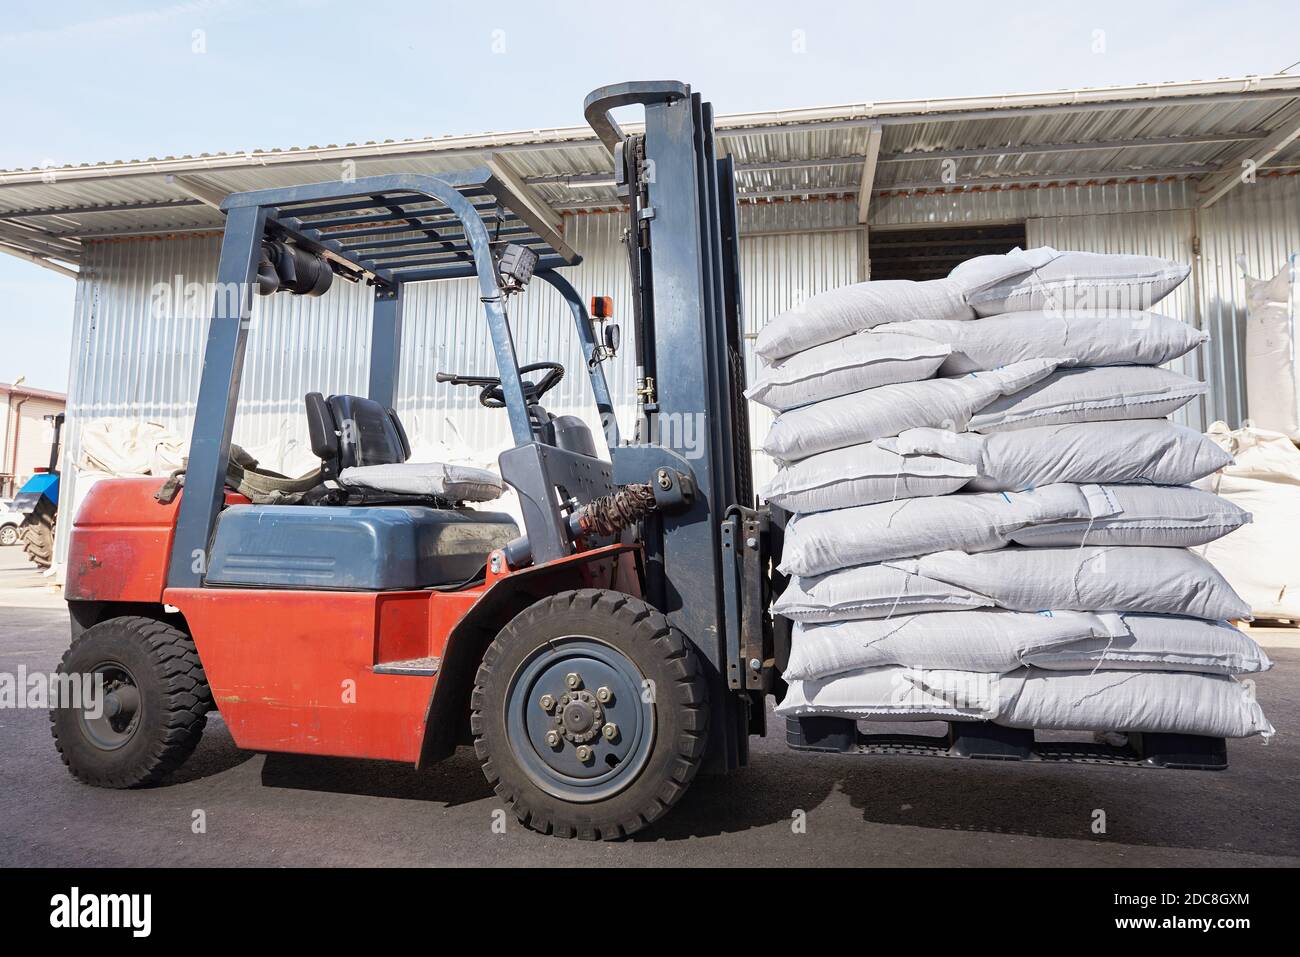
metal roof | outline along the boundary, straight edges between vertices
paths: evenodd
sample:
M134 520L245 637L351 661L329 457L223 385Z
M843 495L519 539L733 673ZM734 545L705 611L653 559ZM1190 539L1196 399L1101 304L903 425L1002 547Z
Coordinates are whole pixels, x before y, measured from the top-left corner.
M951 99L889 101L719 116L716 123L720 147L736 159L742 203L844 195L859 197L859 221L867 222L870 196L1019 188L1056 184L1162 179L1195 179L1202 204L1209 205L1240 181L1243 173L1300 169L1300 76L1274 75L1172 83ZM610 156L588 127L567 128L82 164L59 168L0 171L0 250L66 273L80 261L83 244L98 239L221 229L219 206L226 193L387 174L457 172L484 165L519 188L543 215L617 207Z

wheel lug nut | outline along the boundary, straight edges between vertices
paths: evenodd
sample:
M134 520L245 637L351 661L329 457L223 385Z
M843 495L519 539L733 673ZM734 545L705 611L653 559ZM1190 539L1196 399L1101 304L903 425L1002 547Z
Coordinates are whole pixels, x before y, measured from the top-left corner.
M547 732L545 739L547 744L553 748L559 746L561 742L560 734L556 731L552 730L552 731Z
M555 708L555 699L551 694L546 694L541 697L539 704L544 711L549 713Z
M609 723L603 726L602 732L605 739L611 741L615 740L618 736L619 732L617 725L613 723Z
M603 704L609 703L613 697L611 690L607 687L600 687L596 693L596 697L599 702Z
M590 747L586 745L581 745L576 750L576 755L579 761L586 763L592 759L592 751Z
M580 675L576 673L570 673L566 675L565 681L567 686L571 690L576 690L581 688L583 683Z

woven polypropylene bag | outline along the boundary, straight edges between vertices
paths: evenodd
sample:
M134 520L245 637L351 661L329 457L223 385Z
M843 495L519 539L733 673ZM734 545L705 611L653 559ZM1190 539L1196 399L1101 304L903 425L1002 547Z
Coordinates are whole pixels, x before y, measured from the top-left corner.
M972 319L975 313L966 302L962 284L946 279L928 281L887 280L859 283L823 292L773 318L760 330L755 343L755 353L770 363L801 351L886 323L925 319Z
M1085 546L1062 548L1012 547L971 554L951 550L921 557L846 568L811 577L794 576L773 606L773 612L797 620L821 621L848 618L875 618L914 612L999 607L1017 611L1060 610L1131 612L1188 616L1214 620L1250 619L1250 609L1211 564L1187 549L1125 546Z
M1191 266L1159 257L1031 249L1027 254L1018 250L1006 255L1001 263L989 261L997 257L981 257L960 265L949 276L964 287L967 301L981 317L1019 311L1048 310L1059 314L1084 309L1113 311L1150 309L1186 279Z
M744 393L751 400L780 412L823 400L884 385L926 379L933 375L950 353L949 346L914 335L866 332L811 348L782 360L762 370L756 382Z
M983 552L1015 544L1043 547L1074 545L1118 545L1184 547L1206 544L1249 522L1250 514L1216 495L1190 487L1109 486L1060 483L1020 492L970 493L908 499L796 516L787 527L780 570L787 574L820 575L838 568L952 550Z
M1010 365L1001 369L949 379L933 379L888 385L820 402L783 413L773 422L762 449L780 461L792 461L832 449L864 443L917 427L963 428L975 413L999 398L1022 390L1050 374L1056 363L1051 359L1037 359Z
M1012 394L1007 394L988 403L969 419L968 426L971 431L990 432L1080 422L1156 418L1171 414L1207 390L1206 384L1168 370L1143 366L1113 366L1109 367L1060 369Z
M927 455L969 465L977 472L966 487L972 491L1020 490L1058 482L1178 485L1189 484L1232 463L1232 457L1206 435L1161 419L1060 424L983 434L924 428L905 431L897 437L878 441L880 448L907 456Z
M881 334L896 333L924 337L951 347L951 354L940 366L939 375L948 376L991 369L1013 362L1042 357L1062 357L1062 366L1162 365L1187 353L1209 339L1207 334L1173 318L1149 311L1124 311L1112 313L1086 311L1060 315L1039 311L1004 314L974 321L923 320L880 326L876 331Z

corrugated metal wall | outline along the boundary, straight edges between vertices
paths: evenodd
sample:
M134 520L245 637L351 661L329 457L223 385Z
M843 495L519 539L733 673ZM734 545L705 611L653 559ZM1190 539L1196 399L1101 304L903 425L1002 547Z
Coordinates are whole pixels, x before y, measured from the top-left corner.
M1181 420L1199 429L1220 418L1236 428L1246 416L1243 347L1245 311L1244 286L1236 259L1244 255L1248 271L1254 276L1271 277L1300 247L1300 175L1273 175L1240 185L1207 211L1196 211L1195 185L1186 180L980 191L961 193L879 197L873 202L870 229L1026 221L1028 244L1101 252L1148 253L1195 264L1190 280L1159 306L1161 310L1205 329L1212 337L1207 346L1174 367L1209 383L1207 397L1183 410ZM1201 255L1193 255L1197 237Z
M1194 214L1191 187L1177 182L1014 190L877 199L870 228L1026 221L1029 243L1098 251L1145 252L1188 261L1195 229L1201 237L1201 256L1193 278L1164 304L1169 312L1208 328L1214 341L1186 371L1210 381L1212 391L1201 406L1189 409L1184 420L1197 428L1219 417L1238 425L1245 405L1239 349L1244 290L1234 260L1244 254L1254 275L1271 275L1300 244L1300 177L1285 175L1238 187L1209 212ZM92 249L77 291L67 450L75 456L82 424L95 418L126 416L157 421L186 437L196 394L210 294L200 288L187 297L185 284L213 281L220 240L210 237L98 243ZM290 469L309 465L301 397L308 391L364 393L372 301L368 290L340 282L321 300L275 297L256 302L235 438L271 465ZM434 383L435 371L492 372L494 363L474 283L461 281L413 287L406 309L398 408L417 448L435 454L441 442L487 463L509 442L506 416L481 409L474 391ZM866 278L865 230L857 225L855 199L742 206L742 270L746 328L750 337L771 317L819 291ZM556 358L571 374L546 403L553 412L578 414L597 425L570 314L558 295L539 283L510 304L520 362ZM612 295L617 317L630 315L630 302L619 215L594 214L566 217L566 237L585 259L570 276L583 295ZM606 369L625 424L632 408L632 351L629 347ZM751 414L755 445L765 432L771 416L755 407ZM763 482L771 467L758 455L756 479ZM158 296L160 282L171 289L170 302Z
M1219 402L1212 410L1211 419L1223 419L1235 428L1248 414L1245 397L1244 331L1246 318L1245 287L1238 259L1243 258L1247 273L1257 278L1272 278L1286 263L1290 256L1300 253L1300 176L1263 176L1254 183L1239 185L1216 205L1198 215L1201 252L1198 271L1201 317L1217 346L1207 351L1206 378Z
M1204 379L1210 387L1206 397L1184 410L1180 417L1190 426L1202 429L1219 419L1236 428L1246 416L1244 352L1245 307L1243 275L1236 261L1241 257L1252 276L1272 277L1300 247L1300 176L1264 176L1254 183L1242 184L1208 210L1154 208L1154 202L1141 213L1111 208L1067 211L1027 220L1027 239L1030 245L1048 244L1055 247L1102 252L1126 252L1156 255L1194 264L1192 277L1156 308L1207 330L1212 340L1204 347L1174 366L1189 375ZM1151 191L1162 193L1166 184L1150 184ZM1200 254L1194 255L1198 237Z
M1192 213L1188 209L1136 213L1088 214L1029 219L1026 224L1026 238L1030 247L1046 245L1056 248L1104 253L1124 253L1153 256L1188 263L1192 261ZM1196 325L1197 319L1193 279L1189 279L1155 307L1163 313ZM1171 364L1173 369L1201 380L1207 346ZM1176 413L1174 419L1202 431L1206 423L1203 405L1209 395L1199 403L1193 403Z

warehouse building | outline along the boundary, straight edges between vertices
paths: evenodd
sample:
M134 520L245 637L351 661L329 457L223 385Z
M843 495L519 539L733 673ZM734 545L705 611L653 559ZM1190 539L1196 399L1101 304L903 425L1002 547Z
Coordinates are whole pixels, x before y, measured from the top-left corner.
M1256 277L1274 275L1300 247L1300 76L1273 76L943 100L877 102L718 117L719 143L739 168L744 311L750 338L771 317L821 290L870 278L933 278L970 256L1027 246L1158 255L1194 264L1191 278L1159 308L1208 331L1213 340L1180 370L1209 382L1209 393L1179 415L1197 429L1222 418L1235 427L1246 417L1242 267ZM485 165L526 188L530 201L585 258L569 277L584 294L613 296L616 317L628 315L622 210L613 185L610 156L587 127L560 129L103 163L64 168L0 172L0 251L70 275L77 285L64 462L77 463L84 428L107 418L144 419L188 437L210 304L203 291L214 279L223 218L215 207L228 192L383 173L450 171ZM235 439L273 468L309 465L303 399L305 392L364 392L372 299L370 290L340 282L321 300L276 297L256 302ZM509 439L505 415L480 408L472 391L434 383L435 371L493 373L493 360L473 280L420 285L406 306L398 407L416 448L490 462ZM514 301L511 319L521 362L555 358L576 371L582 362L566 308L553 291L535 288ZM596 419L585 375L572 375L547 399L550 410ZM608 373L625 414L633 405L632 357L626 349ZM768 414L754 409L754 437L765 434Z
M52 446L56 435L55 424L57 416L65 410L66 398L64 394L27 386L20 380L14 384L0 382L0 498L11 498L34 473L49 466Z

